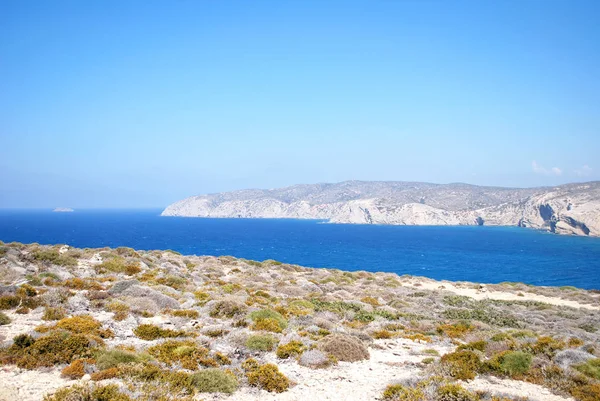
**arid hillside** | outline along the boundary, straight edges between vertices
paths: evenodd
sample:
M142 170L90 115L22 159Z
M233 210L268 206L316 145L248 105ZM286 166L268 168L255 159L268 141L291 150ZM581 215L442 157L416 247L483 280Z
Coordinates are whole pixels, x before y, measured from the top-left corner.
M261 262L227 257L184 256L172 251L141 251L128 248L76 249L64 245L0 244L0 400L92 401L173 400L260 400L531 401L600 401L600 293L572 288L535 287L516 283L493 285L440 281L388 273L348 272L284 264L271 260Z

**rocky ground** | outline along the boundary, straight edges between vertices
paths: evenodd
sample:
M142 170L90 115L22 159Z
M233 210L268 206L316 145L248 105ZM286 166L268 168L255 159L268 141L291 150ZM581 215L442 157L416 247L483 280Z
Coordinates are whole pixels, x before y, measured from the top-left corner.
M313 269L271 261L258 262L228 257L184 256L171 251L141 251L128 248L76 249L63 246L0 244L0 400L118 400L384 400L433 401L600 400L600 293L573 288L536 287L515 283L491 285L440 281L388 273L346 272L330 269Z

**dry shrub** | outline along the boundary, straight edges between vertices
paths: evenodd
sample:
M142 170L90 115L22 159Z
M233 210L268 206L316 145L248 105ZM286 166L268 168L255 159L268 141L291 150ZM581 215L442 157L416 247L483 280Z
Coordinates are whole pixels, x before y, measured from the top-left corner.
M87 360L83 359L76 359L63 369L62 368L61 375L62 377L70 379L79 379L83 377L86 373L85 369Z
M443 366L447 367L450 375L454 378L461 380L470 380L475 378L477 372L481 365L479 357L475 352L466 350L456 351L442 356L441 361Z
M247 378L250 385L258 387L270 392L282 393L288 389L290 385L289 379L279 371L278 367L274 364L265 364L250 370L246 373Z
M106 369L96 372L91 373L90 378L91 376L91 380L95 381L99 381L109 379L116 378L120 375L120 371L118 368L114 367L115 368L110 368Z
M370 358L369 352L366 346L358 339L352 336L341 334L333 334L327 336L320 341L319 348L324 352L332 355L337 359L341 361L353 362L368 359Z
M211 306L209 313L211 317L224 318L232 318L237 315L244 314L247 308L244 304L231 300L223 300L215 303Z
M287 359L291 357L295 357L301 355L304 351L306 347L304 346L302 342L293 340L286 344L281 345L277 348L276 353L277 357L281 359Z
M303 352L301 355L298 362L300 365L316 369L326 368L338 362L332 355L328 355L321 351L317 349L313 349Z

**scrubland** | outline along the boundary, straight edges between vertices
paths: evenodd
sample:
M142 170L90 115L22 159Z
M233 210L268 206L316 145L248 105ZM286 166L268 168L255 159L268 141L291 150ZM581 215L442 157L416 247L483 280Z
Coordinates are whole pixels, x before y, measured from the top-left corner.
M260 262L230 257L185 256L172 251L144 251L127 248L77 249L62 245L44 246L36 244L0 243L0 400L90 401L169 400L343 400L444 401L600 400L600 293L569 287L536 287L518 283L487 284L442 282L390 273L346 272L341 270L308 268L269 260Z

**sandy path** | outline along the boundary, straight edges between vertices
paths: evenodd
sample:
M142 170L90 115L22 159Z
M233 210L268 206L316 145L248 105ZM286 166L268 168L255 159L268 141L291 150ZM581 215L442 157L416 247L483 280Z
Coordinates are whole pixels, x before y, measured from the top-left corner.
M552 297L521 291L524 296L519 296L513 293L501 291L480 290L473 288L463 288L451 282L441 281L437 281L425 278L413 278L408 280L402 281L402 285L429 290L438 290L442 289L460 295L470 297L477 300L483 300L488 299L510 301L535 301L560 306L565 306L575 308L581 308L591 310L600 310L600 307L592 305L584 304L572 300L568 300L556 297Z

